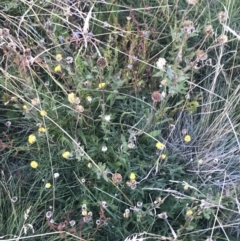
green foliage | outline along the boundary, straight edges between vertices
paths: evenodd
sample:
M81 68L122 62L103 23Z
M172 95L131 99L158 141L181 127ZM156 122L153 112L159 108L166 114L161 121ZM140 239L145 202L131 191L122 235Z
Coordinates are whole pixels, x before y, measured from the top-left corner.
M240 170L238 163L239 157L239 79L238 36L237 31L239 2L218 4L212 1L142 1L77 1L73 3L68 1L29 1L11 2L4 0L0 9L0 50L2 54L0 70L0 151L1 155L0 166L0 231L2 240L57 240L61 239L74 240L173 240L185 241L200 240L237 240L238 190ZM184 138L189 134L190 141Z

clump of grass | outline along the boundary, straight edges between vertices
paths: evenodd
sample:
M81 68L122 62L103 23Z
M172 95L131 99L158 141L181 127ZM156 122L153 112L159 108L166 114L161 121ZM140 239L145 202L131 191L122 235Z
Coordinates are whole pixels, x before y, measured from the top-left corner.
M239 170L237 162L239 157L238 120L238 105L239 101L237 43L239 37L235 30L235 11L232 5L239 6L235 0L225 6L209 2L205 5L200 1L165 2L153 1L149 4L126 1L112 3L93 1L82 2L54 1L32 2L22 0L18 6L7 2L5 8L0 11L1 17L5 19L0 30L0 49L3 56L0 69L1 117L0 133L4 133L0 139L1 163L1 231L4 240L19 240L23 238L53 240L57 239L84 240L185 240L200 239L208 241L218 239L232 240L238 237L236 217L238 213L238 182Z

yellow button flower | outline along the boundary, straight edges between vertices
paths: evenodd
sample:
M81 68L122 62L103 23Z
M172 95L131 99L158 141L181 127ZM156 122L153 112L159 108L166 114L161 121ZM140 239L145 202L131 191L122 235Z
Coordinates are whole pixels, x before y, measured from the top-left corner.
M92 97L91 96L87 96L86 99L90 104L92 101Z
M92 168L92 163L89 162L87 165L88 168Z
M23 108L25 110L29 109L28 108L27 105L23 105L22 109Z
M54 69L55 72L61 72L61 65L57 65Z
M39 133L46 133L46 129L44 127L40 127L38 130Z
M162 150L166 147L165 146L163 143L159 142L156 143L156 148L160 150Z
M131 172L129 176L130 180L134 181L136 178L135 172L134 174L132 171L132 174Z
M70 157L71 153L68 151L64 151L66 152L62 153L62 157L66 159L68 159Z
M36 142L36 138L35 135L32 134L28 136L28 140L29 144L32 144Z
M44 110L41 110L40 113L41 116L46 116L47 114L48 113Z
M203 159L199 159L198 162L200 165L203 164Z
M167 155L166 154L162 154L161 157L162 160L166 159Z
M185 135L184 140L186 143L190 142L191 140L191 136L189 135Z
M45 189L46 187L47 189L51 187L51 183L46 183L45 185Z
M82 210L82 214L83 216L87 216L88 213L86 209L84 210Z
M193 215L193 210L189 209L186 213L187 216L189 216Z
M56 61L60 62L62 59L62 55L60 54L56 54L55 59L56 57Z
M72 104L76 103L75 102L75 98L76 98L74 93L70 93L69 95L68 93L68 101Z
M73 93L69 93L71 94L68 94L68 101L72 104L79 104L80 102L80 98L79 97L75 97L77 96Z
M185 189L183 190L188 190L189 189L189 185L187 184L185 184L183 188Z
M36 161L32 161L30 164L31 167L35 169L38 167L38 163Z
M105 87L106 83L102 82L104 83L99 83L98 87L99 89L103 89Z

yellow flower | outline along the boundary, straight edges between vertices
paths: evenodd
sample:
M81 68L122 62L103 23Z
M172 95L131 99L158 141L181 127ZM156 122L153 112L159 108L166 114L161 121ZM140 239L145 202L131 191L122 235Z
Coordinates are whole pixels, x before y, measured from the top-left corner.
M45 188L50 188L51 187L51 183L46 183L45 186Z
M160 150L162 150L166 147L165 146L163 143L159 142L156 143L156 148Z
M88 168L92 168L92 163L89 162L87 165Z
M68 151L64 151L66 152L62 153L62 157L66 159L68 159L70 157L71 153Z
M189 185L187 184L185 184L183 188L185 189L183 190L188 190L189 189Z
M31 167L35 169L38 167L38 163L36 161L32 161L30 164Z
M203 159L199 159L198 162L200 165L203 163Z
M87 96L86 99L90 104L92 101L92 97L91 96Z
M82 214L83 216L87 216L88 213L86 209L84 210L82 210Z
M38 130L39 133L46 133L46 129L44 127L40 127Z
M128 219L130 215L130 213L124 212L123 215L124 218Z
M68 101L72 104L76 103L75 102L75 98L76 98L74 93L70 93L69 95L68 93Z
M29 144L32 144L36 142L36 138L35 135L32 134L28 136L28 140Z
M29 109L28 108L27 105L23 105L22 109L23 108L25 110Z
M189 209L186 213L187 216L191 216L193 214L193 210Z
M133 173L130 173L129 177L131 181L133 181L137 178L136 177L135 173L131 172Z
M99 83L98 87L99 89L103 89L105 87L106 83L102 82L104 83Z
M70 93L69 95L68 93L68 101L72 104L79 104L80 102L80 98L75 96L75 94L74 93Z
M56 57L56 61L60 62L62 59L62 55L60 54L56 54L55 59Z
M184 141L188 143L189 142L191 141L191 136L189 135L185 135L184 140Z
M42 117L47 115L47 112L44 110L42 110L41 109L40 114Z
M167 155L166 154L162 154L161 157L162 160L166 159Z
M54 69L55 72L61 72L61 65L57 65Z

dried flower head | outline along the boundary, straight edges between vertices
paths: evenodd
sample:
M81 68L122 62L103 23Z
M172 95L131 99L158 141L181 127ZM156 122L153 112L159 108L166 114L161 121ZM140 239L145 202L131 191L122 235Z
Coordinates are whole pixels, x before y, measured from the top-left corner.
M114 173L112 176L112 180L114 184L118 184L122 182L122 175L119 173Z
M140 201L137 202L137 207L142 207L143 203Z
M10 122L12 121L8 121L4 124L8 127L10 127L12 123Z
M187 134L187 129L185 128L183 128L182 131L181 131L183 135Z
M53 175L56 180L60 175L59 173L54 173Z
M204 29L204 33L205 37L209 37L213 35L214 32L213 29L212 25L206 25Z
M73 58L69 56L67 58L66 56L66 60L65 58L67 64L69 64L73 63Z
M160 219L167 219L168 217L166 212L163 212L157 215Z
M88 216L84 216L83 221L83 222L87 223L91 221L92 221L92 216L90 215L86 215Z
M155 102L156 104L156 102L160 102L161 100L161 95L158 91L154 91L151 96L151 97L154 103Z
M46 218L49 219L51 218L53 213L51 212L53 211L48 211L46 214Z
M18 201L18 197L16 196L15 196L11 198L11 201L14 203Z
M98 67L103 68L105 68L107 66L107 62L105 58L104 57L100 57L97 61L97 63Z
M105 115L104 118L105 121L109 122L111 118L111 116L109 115Z
M202 49L201 51L200 49L196 51L197 60L200 61L198 60L204 61L202 60L207 60L208 56L207 53L205 53Z
M134 149L136 145L135 145L134 141L130 140L129 142L128 140L128 148L133 149Z
M102 201L101 204L103 208L107 208L107 204L106 201Z
M166 65L166 61L165 58L159 58L157 62L156 63L158 69L163 70L164 70L164 66Z
M228 37L225 35L224 34L220 35L217 39L217 42L222 45L224 44L228 41Z
M0 36L6 37L10 36L9 35L10 30L6 28L2 28L4 29L0 29Z
M102 146L102 150L101 148L102 152L106 152L108 148L106 147L108 146Z
M72 228L76 223L76 221L75 220L71 220L69 223Z
M98 225L98 227L101 223L101 220L97 219L99 220L96 220L96 225Z
M198 1L199 0L186 0L186 2L190 5L196 5Z
M167 84L167 80L163 80L160 82L162 86L166 86Z
M175 130L175 128L176 128L174 124L171 124L170 123L169 128L171 131Z
M77 105L75 108L75 110L79 113L85 112L84 111L84 107L81 105Z
M39 98L35 98L31 100L31 104L35 106L40 104L40 99Z
M195 30L194 23L193 22L189 20L185 20L183 24L183 28L184 32L187 32L185 33L190 34L194 32Z
M223 23L227 21L228 17L228 12L220 11L222 12L219 12L217 16L220 23Z

